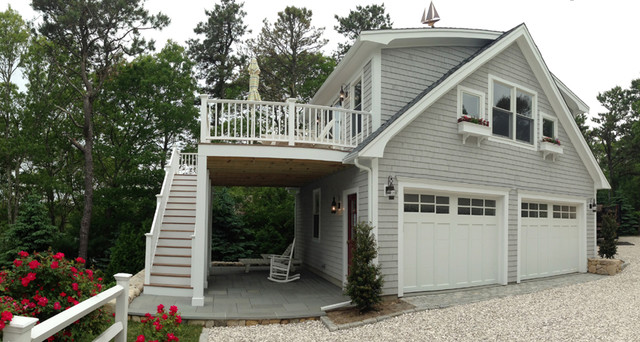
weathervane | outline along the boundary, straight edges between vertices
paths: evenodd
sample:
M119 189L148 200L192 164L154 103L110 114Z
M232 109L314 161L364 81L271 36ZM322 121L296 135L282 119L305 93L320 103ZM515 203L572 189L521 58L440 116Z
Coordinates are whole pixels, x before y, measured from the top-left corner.
M429 8L428 13L426 9L424 10L423 15L421 20L422 24L426 24L430 26L430 27L434 27L435 23L440 20L439 14L438 13L434 6L433 2L431 2Z

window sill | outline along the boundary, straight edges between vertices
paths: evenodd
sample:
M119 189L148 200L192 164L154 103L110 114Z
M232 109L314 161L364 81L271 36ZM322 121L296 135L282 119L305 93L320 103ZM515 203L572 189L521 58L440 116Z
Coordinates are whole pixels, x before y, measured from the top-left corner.
M491 128L487 126L482 125L470 122L463 121L458 123L458 134L462 134L462 141L464 145L469 137L476 137L477 141L477 145L480 146L481 141L491 136Z
M542 141L544 142L540 142L539 149L543 154L543 159L546 159L548 155L552 156L553 161L555 161L557 156L563 154L563 147L559 145Z

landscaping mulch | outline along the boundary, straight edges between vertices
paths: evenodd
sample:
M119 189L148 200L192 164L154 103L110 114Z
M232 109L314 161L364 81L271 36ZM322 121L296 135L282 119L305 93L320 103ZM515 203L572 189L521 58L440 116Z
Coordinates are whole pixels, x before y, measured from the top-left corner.
M380 304L378 306L376 310L364 313L360 313L358 309L354 307L350 307L342 308L330 311L327 312L327 317L336 324L345 324L354 322L363 321L367 319L413 309L415 306L399 299L394 299L390 300L385 300Z

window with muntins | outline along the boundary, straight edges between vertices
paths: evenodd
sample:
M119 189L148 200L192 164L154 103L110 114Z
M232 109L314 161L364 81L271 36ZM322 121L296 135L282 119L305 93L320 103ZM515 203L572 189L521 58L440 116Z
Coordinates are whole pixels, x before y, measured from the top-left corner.
M521 205L521 217L526 218L548 218L548 205L543 203L533 203L523 202Z
M449 214L449 196L440 196L425 194L404 194L404 212L412 212L444 214Z
M461 215L486 216L496 216L496 202L495 200L472 198L467 198L460 197L458 200L458 214Z
M576 206L560 205L553 205L553 218L560 219L576 219Z
M533 113L534 101L534 96L514 86L507 85L497 81L493 81L493 87L492 120L493 134L524 143L533 144L534 138L534 125L535 121Z

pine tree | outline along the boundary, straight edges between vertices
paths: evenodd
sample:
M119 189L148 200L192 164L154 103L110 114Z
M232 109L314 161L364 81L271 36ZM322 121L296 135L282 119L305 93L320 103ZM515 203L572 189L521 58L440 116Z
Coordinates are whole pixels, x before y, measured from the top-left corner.
M598 253L601 257L609 259L613 259L617 252L617 248L615 240L616 236L617 224L614 216L608 214L603 216L602 221L602 228L601 232L604 240L600 244Z
M381 302L382 287L384 282L379 265L375 265L373 262L377 255L377 246L371 231L374 228L365 222L359 222L355 228L355 248L350 267L350 273L347 278L347 282L345 290L345 294L349 296L360 312L365 312L374 309L377 304Z
M56 239L58 233L56 227L50 224L46 208L37 195L30 195L23 203L17 218L16 223L10 225L5 234L2 245L3 253L1 257L0 263L4 265L9 265L15 258L19 251L34 252L42 252L47 250Z

